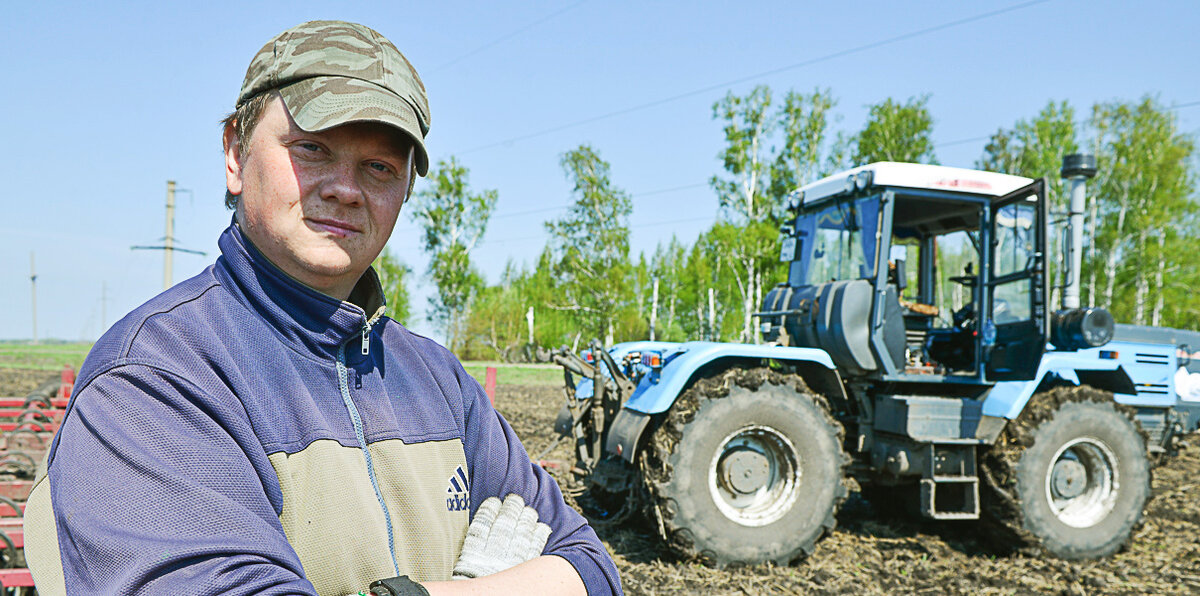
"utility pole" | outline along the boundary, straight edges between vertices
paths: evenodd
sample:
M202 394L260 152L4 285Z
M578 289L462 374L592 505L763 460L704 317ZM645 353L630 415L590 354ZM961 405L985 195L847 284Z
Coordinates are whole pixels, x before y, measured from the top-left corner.
M708 289L708 313L709 341L716 341L717 334L715 328L715 303L714 288L710 287Z
M651 306L649 337L650 341L656 341L656 328L659 291L659 279L656 277L653 284L653 289L652 308Z
M32 299L32 339L34 344L38 344L37 323L37 311L36 306L37 302L35 262L34 252L31 251L30 258L30 272Z
M176 182L168 179L167 185L165 234L163 246L132 246L131 249L135 250L139 249L164 250L163 291L170 288L173 282L173 253L178 251L205 256L205 252L175 247L174 230ZM185 189L179 189L184 192L191 192Z
M164 276L163 287L164 291L171 287L173 279L173 262L174 236L173 232L174 224L175 200L175 181L167 180L166 215L164 246Z

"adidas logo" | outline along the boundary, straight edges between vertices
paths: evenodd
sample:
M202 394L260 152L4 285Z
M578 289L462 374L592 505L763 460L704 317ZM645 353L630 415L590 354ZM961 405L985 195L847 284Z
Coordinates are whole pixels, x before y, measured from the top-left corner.
M454 475L449 478L447 492L449 495L446 500L447 509L452 512L469 510L470 504L470 484L467 476L462 466L458 466Z

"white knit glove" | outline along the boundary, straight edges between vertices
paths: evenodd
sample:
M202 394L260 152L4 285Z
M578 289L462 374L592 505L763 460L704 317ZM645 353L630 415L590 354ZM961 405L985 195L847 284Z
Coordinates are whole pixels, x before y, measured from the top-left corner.
M504 498L503 505L497 497L489 497L480 506L468 529L461 553L452 575L455 580L481 577L499 572L540 556L552 530L547 524L539 522L536 510L527 506L519 495L511 493Z

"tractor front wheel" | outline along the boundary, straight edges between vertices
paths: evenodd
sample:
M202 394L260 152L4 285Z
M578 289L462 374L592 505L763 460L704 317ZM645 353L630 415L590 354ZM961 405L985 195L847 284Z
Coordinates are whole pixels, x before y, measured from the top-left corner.
M808 389L799 377L788 377L767 369L737 369L697 382L678 399L664 424L655 432L643 463L663 537L685 556L697 558L718 566L769 561L785 565L811 551L816 541L834 528L836 511L848 493L842 478L848 459L842 448L842 428L829 414L822 398Z

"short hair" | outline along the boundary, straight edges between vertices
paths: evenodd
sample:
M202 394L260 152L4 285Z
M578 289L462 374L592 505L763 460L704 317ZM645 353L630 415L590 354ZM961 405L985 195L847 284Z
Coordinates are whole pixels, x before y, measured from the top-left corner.
M237 151L240 159L244 160L249 155L250 138L261 117L268 102L277 92L273 89L269 89L251 98L221 120L223 131L232 126L237 138ZM239 196L233 194L227 189L225 197L225 206L231 210L236 209Z
M252 97L221 120L222 130L232 127L237 137L237 151L240 159L244 160L249 155L251 135L261 118L266 106L271 99L279 93L274 89L269 89ZM411 195L417 176L415 155L410 161L410 182L406 193L405 200ZM240 195L234 195L227 189L225 197L225 205L227 209L236 210ZM415 143L405 137L408 141L410 150L415 151Z

